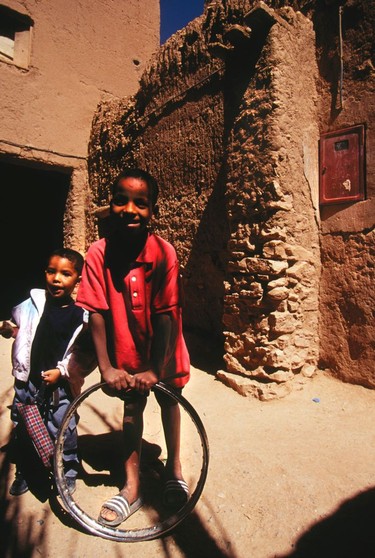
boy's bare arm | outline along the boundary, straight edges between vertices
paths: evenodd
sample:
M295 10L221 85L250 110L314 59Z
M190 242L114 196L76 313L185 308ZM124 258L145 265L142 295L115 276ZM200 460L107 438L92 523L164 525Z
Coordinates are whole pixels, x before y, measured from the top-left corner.
M129 386L136 389L141 393L146 393L159 381L160 377L167 353L171 351L171 341L173 337L173 321L171 315L168 313L153 315L152 322L154 332L151 350L151 359L152 367L151 369L134 375Z
M170 313L162 313L160 314L156 314L152 319L153 332L154 332L151 350L151 358L154 372L160 377L165 361L167 353L170 353L171 349L171 345L175 336L174 333L174 326L172 316Z
M97 311L90 314L90 326L97 357L99 370L103 379L109 386L118 390L124 389L130 387L130 383L132 376L125 371L113 367L110 361L107 348L107 342L105 320L103 315Z

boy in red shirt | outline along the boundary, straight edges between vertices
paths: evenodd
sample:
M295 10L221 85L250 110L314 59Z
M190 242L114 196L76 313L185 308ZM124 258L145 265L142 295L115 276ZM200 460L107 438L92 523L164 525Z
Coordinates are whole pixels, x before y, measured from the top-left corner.
M181 390L190 378L190 362L182 331L181 301L178 259L172 245L147 229L156 206L158 191L157 183L151 175L140 169L125 169L116 179L112 188L108 234L91 245L87 253L76 303L90 311L90 325L101 376L111 389L126 390L123 428L125 453L124 463L126 482L120 493L103 504L98 520L103 525L118 526L141 506L139 470L144 411L149 391L160 379ZM189 496L189 490L182 476L180 457L180 410L176 401L160 392L154 392L160 406L168 454L165 470L164 505L181 506Z

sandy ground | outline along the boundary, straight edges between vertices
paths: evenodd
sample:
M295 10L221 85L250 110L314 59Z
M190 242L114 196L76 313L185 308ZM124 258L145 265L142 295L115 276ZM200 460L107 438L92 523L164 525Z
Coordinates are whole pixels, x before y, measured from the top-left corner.
M85 527L85 520L96 529L96 518L102 501L117 492L115 464L111 457L116 454L121 413L118 401L96 390L80 406L80 441L84 458L84 470L72 501L35 490L15 498L7 494L15 472L4 448L0 454L1 464L1 557L89 558L103 556L138 558L306 558L375 558L375 552L375 391L342 383L322 373L301 385L288 398L266 402L244 398L216 380L212 374L193 368L191 381L183 393L202 420L209 442L208 475L199 499L191 513L165 535L149 540L127 542L105 538ZM148 496L147 505L120 527L120 537L152 531L153 525L168 520L159 506L160 482L158 471L165 453L157 408L151 394L145 415L145 440L154 445L146 447L146 457L160 446L160 457L152 466L145 464L142 481ZM203 458L201 440L190 417L183 410L183 460L185 476L193 493L201 474ZM1 401L0 446L6 446L11 426L7 407L12 399L12 378L10 374L10 341L0 338L0 395ZM84 510L83 526L68 510ZM86 385L95 385L100 379L96 370Z

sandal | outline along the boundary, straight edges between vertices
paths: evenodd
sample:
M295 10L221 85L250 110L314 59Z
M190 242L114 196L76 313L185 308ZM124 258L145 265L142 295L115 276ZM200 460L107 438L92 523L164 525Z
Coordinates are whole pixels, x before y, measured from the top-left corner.
M127 519L143 505L143 501L140 497L131 504L129 504L128 500L120 493L113 497L108 500L103 504L102 508L106 508L116 513L117 517L112 520L109 520L99 515L98 520L99 523L105 526L115 527L119 525Z
M188 486L186 482L182 479L171 479L165 482L163 493L163 505L170 508L176 508L181 507L189 500L190 494Z

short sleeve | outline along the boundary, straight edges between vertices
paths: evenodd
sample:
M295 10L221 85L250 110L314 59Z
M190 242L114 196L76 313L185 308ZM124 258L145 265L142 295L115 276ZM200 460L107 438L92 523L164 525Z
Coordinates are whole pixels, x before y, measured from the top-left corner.
M152 313L162 313L181 305L180 294L179 265L177 259L172 259L174 260L164 262L164 265L160 265L156 271L157 276L157 281L155 283L156 288L153 295L152 305L151 309Z
M104 262L103 251L99 249L99 245L92 245L87 253L83 269L81 281L79 285L76 300L76 304L89 311L104 311L108 310L107 291L104 274Z

